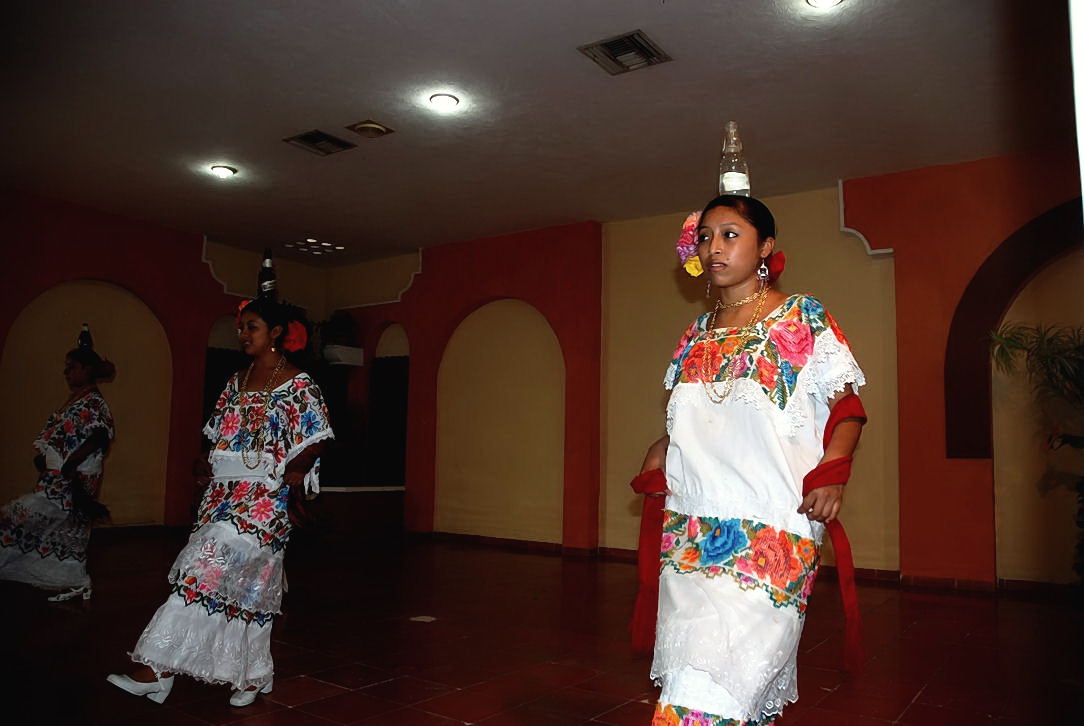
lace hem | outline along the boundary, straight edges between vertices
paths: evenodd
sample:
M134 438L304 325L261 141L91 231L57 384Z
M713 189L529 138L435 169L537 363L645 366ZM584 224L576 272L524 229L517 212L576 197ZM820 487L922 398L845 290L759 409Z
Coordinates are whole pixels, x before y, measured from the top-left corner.
M758 696L752 699L746 709L745 718L755 723L781 715L785 708L798 700L796 665L793 660L765 683ZM691 657L685 658L660 656L657 644L655 659L650 674L651 679L656 686L665 687L666 680L688 667L708 673L717 685L732 692L739 684L721 676L718 662L709 662L704 658Z
M183 667L169 666L151 659L136 656L132 653L128 653L134 663L145 665L153 669L156 675L165 672L184 675L210 685L230 685L237 690L245 690L252 686L261 687L270 681L269 677L242 680L240 685L236 684L229 680L216 678L205 673L207 672L189 670Z

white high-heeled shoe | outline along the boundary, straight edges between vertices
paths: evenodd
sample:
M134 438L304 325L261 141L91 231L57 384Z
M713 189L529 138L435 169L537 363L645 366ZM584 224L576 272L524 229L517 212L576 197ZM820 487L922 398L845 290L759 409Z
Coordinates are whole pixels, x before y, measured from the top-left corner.
M46 599L50 602L62 602L73 599L81 595L83 600L90 600L92 593L92 586L89 582L84 585L66 590Z
M171 690L174 680L174 676L164 677L158 677L157 681L147 682L137 681L124 674L110 674L107 678L108 682L131 694L138 696L145 696L152 701L160 704L164 702Z
M273 686L273 678L264 685L250 690L234 690L229 701L231 706L240 707L246 706L252 704L255 700L258 693L267 694L272 692Z

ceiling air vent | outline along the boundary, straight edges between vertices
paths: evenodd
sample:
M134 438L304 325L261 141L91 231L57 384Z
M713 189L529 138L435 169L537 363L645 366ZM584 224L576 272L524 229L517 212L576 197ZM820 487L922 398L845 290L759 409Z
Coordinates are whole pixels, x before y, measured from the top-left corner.
M326 156L357 147L357 145L318 130L314 130L283 139L285 142L321 156Z
M587 56L611 75L616 75L669 61L673 59L656 44L640 29L631 32L582 46L577 49Z

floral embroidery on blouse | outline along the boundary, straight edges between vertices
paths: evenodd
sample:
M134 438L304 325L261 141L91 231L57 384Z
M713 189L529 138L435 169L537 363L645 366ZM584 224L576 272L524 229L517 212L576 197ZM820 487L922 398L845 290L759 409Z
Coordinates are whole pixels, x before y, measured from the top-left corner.
M819 559L818 547L814 541L760 522L746 519L691 516L666 510L661 543L661 569L670 568L681 574L700 573L708 577L728 575L735 579L743 589L763 589L770 597L774 607L796 606L800 614L804 614L814 582Z
M235 452L252 451L261 423L263 427L263 451L279 469L289 456L291 451L332 435L327 408L319 388L307 374L303 373L269 393L239 391L238 373L232 377L216 403L214 411L203 432L214 442L214 450ZM264 398L268 399L264 411Z
M65 460L86 441L98 429L103 429L110 440L114 437L114 422L108 405L98 390L92 390L50 416L34 443L40 452L46 446L53 449Z
M816 298L808 295L793 295L756 326L742 350L736 349L742 337L738 328L707 329L712 313L706 313L698 318L683 335L675 351L664 380L668 390L679 383L720 381L729 376L759 382L762 391L779 409L784 410L797 385L799 373L809 364L817 338L828 330L849 350L849 344L833 318Z

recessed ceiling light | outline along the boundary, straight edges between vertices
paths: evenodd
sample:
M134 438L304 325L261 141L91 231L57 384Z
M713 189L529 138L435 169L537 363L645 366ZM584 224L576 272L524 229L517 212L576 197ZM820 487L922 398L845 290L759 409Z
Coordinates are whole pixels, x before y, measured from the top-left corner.
M331 243L327 242L321 242L323 243L319 243L323 246L328 247L332 246Z
M460 102L459 98L449 93L437 93L430 96L429 101L432 106L438 111L447 112L456 108Z
M316 255L320 255L324 254L322 252L318 250L314 250L311 254Z
M294 247L293 243L285 243L285 245L283 245L287 248L291 248Z
M210 172L217 177L221 179L227 179L237 174L238 170L235 168L225 165L212 165L210 168Z
M312 238L306 238L305 242L310 243L316 243L317 241L316 239Z
M343 246L336 246L335 249L340 251L345 249L345 247Z
M380 138L389 134L394 133L394 130L387 126L371 119L366 120L345 127L365 138L371 139Z
M805 0L809 5L815 8L824 9L833 7L842 3L842 0Z

